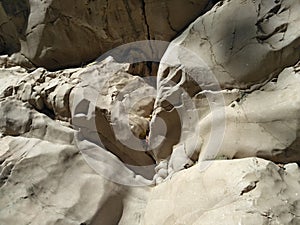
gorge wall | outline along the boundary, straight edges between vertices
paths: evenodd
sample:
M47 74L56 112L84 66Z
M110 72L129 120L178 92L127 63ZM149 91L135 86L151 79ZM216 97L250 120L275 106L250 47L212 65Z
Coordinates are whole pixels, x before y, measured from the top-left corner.
M197 0L150 1L128 0L46 1L28 0L0 0L0 121L0 224L11 225L53 225L180 225L184 224L203 225L219 224L234 225L300 224L300 94L300 0L231 0L219 1ZM133 64L144 61L158 63L157 74L146 73L144 68L132 69Z

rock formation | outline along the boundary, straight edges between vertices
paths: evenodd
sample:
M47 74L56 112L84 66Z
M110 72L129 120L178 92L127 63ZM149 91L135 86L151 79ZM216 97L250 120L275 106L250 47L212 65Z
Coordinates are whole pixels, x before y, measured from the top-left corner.
M255 158L247 158L236 160L217 160L204 172L200 172L198 165L180 172L169 180L154 188L151 193L147 204L144 224L154 225L159 224L173 225L177 224L206 225L220 224L221 225L242 224L249 225L256 224L260 225L267 224L300 224L299 211L299 169L297 164L288 164L284 167L279 167L271 162Z
M0 225L44 224L67 225L133 225L226 224L231 225L300 224L299 192L300 188L300 143L299 139L300 91L300 4L299 0L187 1L104 1L100 0L86 1L13 1L1 0L0 5L0 122ZM160 62L156 77L149 77L149 71L142 67L152 62ZM134 65L144 61L145 65Z
M182 168L186 163L191 164L190 159L197 160L200 151L205 159L215 158L219 155L229 158L236 158L254 156L259 156L278 162L299 162L298 141L299 104L296 104L299 81L297 73L299 65L282 70L290 65L295 65L300 57L300 34L295 21L300 21L299 15L296 11L300 5L298 1L283 1L279 2L267 1L263 3L259 2L245 1L242 5L234 0L227 3L219 2L214 8L191 24L186 31L172 42L161 61L158 76L158 95L155 102L150 139L155 147L153 147L157 161L164 160L170 157L172 151L183 151L186 158L175 166ZM159 126L164 119L168 131L160 145L157 144L161 129L154 129ZM191 139L200 141L190 146ZM232 11L238 15L232 17ZM283 107L282 102L288 104ZM290 113L281 113L286 110Z
M0 53L19 53L15 60L18 60L23 55L33 64L38 67L41 66L51 70L75 66L80 66L95 59L102 54L109 50L122 44L134 41L149 39L155 39L169 41L198 16L209 6L209 0L192 0L194 1L180 0L173 1L165 0L161 1L117 0L104 0L66 1L62 2L55 0L40 1L34 0L16 0L12 1L6 0L2 0L0 7L0 23L2 31L0 35ZM24 57L21 61L25 61Z

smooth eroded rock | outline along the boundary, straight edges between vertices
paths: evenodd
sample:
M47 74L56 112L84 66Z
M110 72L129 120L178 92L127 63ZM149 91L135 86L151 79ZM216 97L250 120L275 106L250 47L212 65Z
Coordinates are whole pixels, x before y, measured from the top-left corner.
M300 172L299 167L295 164L288 164L285 168L281 168L271 162L262 159L254 158L247 158L238 160L217 160L206 163L211 163L209 167L205 170L200 170L199 164L193 167L178 173L153 189L149 197L146 209L144 224L154 225L158 224L171 225L187 224L196 225L208 225L219 224L225 225L240 224L251 225L255 224L259 225L270 224L299 224L299 217L300 213L299 202L299 188Z
M0 171L0 218L1 224L13 225L17 224L21 225L30 223L38 225L45 224L67 225L90 224L96 225L107 224L141 224L140 219L143 215L143 209L145 206L147 189L131 189L120 186L100 176L89 167L80 153L74 146L39 140L34 138L12 137L5 137L0 140L1 145L0 158L1 162Z

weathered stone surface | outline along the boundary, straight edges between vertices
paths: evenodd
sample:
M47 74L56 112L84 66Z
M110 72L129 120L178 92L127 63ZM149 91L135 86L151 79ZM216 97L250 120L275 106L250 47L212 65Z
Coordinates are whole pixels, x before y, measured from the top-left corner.
M279 162L299 162L298 142L299 132L299 105L298 101L299 77L297 66L287 69L281 73L277 81L278 74L285 68L291 65L295 65L300 58L300 34L297 25L300 21L298 10L300 6L299 1L255 1L246 1L242 4L238 1L220 2L204 15L200 17L188 27L186 31L172 42L163 57L158 72L158 92L150 125L150 147L153 151L156 161L165 161L161 169L169 171L178 170L192 165L198 158L200 153L200 159L212 159L216 157L237 158L252 156L259 156Z
M63 84L73 87L80 81L75 73L81 70L67 70L54 73L39 69L29 74L19 68L2 69L3 80L1 88L0 111L0 199L0 224L12 225L17 224L75 224L137 224L141 224L147 197L148 188L131 188L114 183L102 174L97 174L87 163L74 142L75 131L68 122L62 122L63 117L61 116L64 111L58 111L59 106L53 105L52 115L43 110L47 103L48 96L54 95L54 101L61 97L59 103L64 103L63 97L69 98L69 88L64 88ZM39 110L31 100L34 92L38 94L45 103ZM109 163L113 166L118 165L113 163L116 159L110 152L101 155L103 161ZM126 181L126 167L123 166L120 175ZM11 87L13 91L7 95L2 95ZM133 172L128 169L127 175L136 176ZM143 110L138 110L141 116L145 114ZM69 109L69 99L66 105ZM43 91L48 93L42 96ZM64 84L64 79L69 82ZM111 170L108 166L105 170ZM70 77L74 72L74 77ZM119 164L124 165L119 160Z
M211 7L212 3L206 5L207 1L85 1L3 1L0 5L0 52L14 53L22 46L21 52L0 57L0 224L11 225L20 224L95 225L220 224L281 224L300 224L299 188L300 178L299 164L300 160L299 123L300 102L299 98L300 76L299 47L299 0L270 1L222 1L194 22L169 47L159 67L157 84L153 84L154 78L138 77L149 74L141 64L117 63L118 59L126 56L140 59L140 48L120 49L110 54L102 55L102 59L83 67L50 72L43 68L33 69L33 63L47 66L52 69L77 65L97 57L99 53L126 42L151 38L167 40L178 33L190 20ZM163 45L145 45L144 41L138 43L146 49L146 58L155 53L161 54L164 50ZM145 187L125 187L130 186L149 186Z
M197 56L206 63L218 80L222 88L239 88L244 89L259 84L279 74L282 69L288 66L294 65L300 59L300 33L298 26L300 19L299 11L300 5L299 0L265 1L253 1L247 0L242 3L238 1L219 2L207 13L199 18L189 26L187 30L172 42L174 45L178 45L184 49L170 47L161 62L168 61L171 57L178 65L182 65L187 73L192 72L198 69L192 62L197 62ZM160 69L163 70L169 65L166 65ZM182 51L190 51L189 55Z
M30 73L28 73L25 69L16 67L6 68L1 69L2 83L0 91L0 95L3 97L13 96L14 98L28 103L37 110L51 117L62 120L70 120L71 115L69 107L69 95L73 87L78 83L78 79L72 79L71 75L79 69L72 69L51 73L42 68L37 69Z
M13 86L17 84L19 80L21 80L26 73L26 71L24 68L18 67L13 67L11 68L0 68L0 95L1 97L5 97L10 96L13 92ZM8 58L4 57L2 58L5 60Z
M242 97L238 102L236 100L226 107L226 127L223 140L219 154L231 158L242 158L252 156L257 156L269 159L275 162L300 162L300 156L299 134L300 129L299 125L300 119L300 100L299 96L300 84L300 80L299 65L285 69L276 80L270 82L260 89Z
M170 41L173 38L184 28L189 24L203 12L206 8L210 7L210 1L205 0L203 1L195 0L191 1L175 0L170 1L170 0L161 1L145 0L145 9L146 21L148 26L150 39Z
M300 224L299 190L300 172L297 164L287 164L283 169L268 161L256 158L249 158L239 160L215 160L205 171L201 171L198 165L186 170L179 172L165 182L152 189L146 208L144 224L154 225L158 224L171 225L187 224L196 225L200 224L205 225L219 224L225 225L240 224L251 225L255 224L259 225L270 224Z
M108 150L124 162L128 167L132 167L137 173L141 173L148 178L151 179L153 175L153 165L155 163L152 157L147 153L145 148L146 142L145 138L149 128L150 116L152 112L154 100L156 93L155 89L146 83L142 78L125 73L129 69L129 64L121 64L117 63L110 57L104 61L87 67L73 75L83 80L71 91L72 124L80 130L78 139L83 145L87 141L97 145L99 151L104 153ZM143 166L146 166L144 173Z
M0 102L1 106L0 111L1 118L0 119L0 131L1 135L7 136L21 136L19 135L46 140L50 142L72 144L74 137L74 131L66 126L58 126L61 122L54 121L45 115L41 113L35 111L28 103L24 103L18 100L8 98Z
M146 201L147 188L138 189L122 187L107 180L95 173L87 164L79 152L73 145L67 144L60 144L41 140L33 138L15 137L5 137L0 140L1 145L0 158L1 163L0 170L0 220L1 224L12 225L18 224L21 225L30 223L38 225L45 224L67 225L90 224L98 225L103 224L140 224L140 218L142 218Z
M27 21L29 13L29 0L2 0L0 3L0 54L4 54L6 53L11 54L15 52L20 51L21 47L20 41L25 38L25 33L27 25Z
M35 67L25 56L18 52L19 53L15 53L10 56L6 55L1 55L0 58L0 67L3 68L9 68L19 66L23 68L23 69L32 70L36 69Z
M62 121L71 122L71 111L73 112L72 119L72 124L80 130L79 135L103 148L102 151L109 151L113 153L129 166L137 166L137 171L142 166L151 166L150 171L146 168L145 175L150 179L153 175L153 159L146 151L146 138L149 128L150 116L152 112L156 91L141 78L126 73L130 64L118 64L111 57L103 62L93 64L81 69L71 69L54 72L49 72L41 68L29 73L24 70L20 70L20 79L10 79L16 76L18 69L13 70L13 68L3 69L4 73L2 92L1 113L1 127L3 135L20 135L30 131L30 135L48 135L49 128L51 133L56 130L55 125L48 117ZM54 135L53 140L60 135L58 130Z
M163 160L160 165L155 169L159 172L155 175L156 182L160 182L170 174L179 170L189 167L199 160L222 158L230 159L235 158L242 158L256 156L271 160L274 162L284 163L295 162L300 162L299 141L299 119L300 105L298 97L299 95L300 81L299 64L282 71L279 76L253 92L233 91L227 93L231 93L229 99L225 94L223 105L215 108L208 104L200 104L204 102L197 97L183 100L179 107L174 107L173 111L164 110L161 106L156 112L151 123L152 129L156 128L166 121L167 138L162 141L160 146L154 148L154 155L157 161ZM150 142L155 142L149 146L152 146L158 141L161 130L150 130ZM223 91L218 91L213 94L216 97L207 96L209 101L213 100L213 104L218 104L218 95L226 93ZM171 89L170 95L166 95L168 99L179 94L176 89ZM169 119L172 113L178 115L174 121ZM167 137L175 133L177 136L173 140ZM196 106L191 107L190 101L194 101ZM182 129L175 130L176 125ZM160 170L167 172L161 174ZM157 102L164 102L157 99Z
M242 92L240 96L230 103L223 105L223 112L217 108L212 110L208 113L204 113L205 116L193 117L196 128L190 128L188 135L181 134L177 145L173 147L173 154L170 162L168 166L169 171L182 169L185 164L191 165L190 160L197 161L197 155L201 160L219 158L240 158L256 156L271 160L275 162L287 163L300 161L299 146L299 118L300 106L298 96L300 84L299 64L292 67L287 68L275 79L269 82L258 90L248 93ZM218 148L213 151L210 147L211 142L219 142ZM198 108L194 108L199 114L203 113L204 104ZM181 116L182 124L187 123L183 127L192 123ZM219 140L214 140L214 138L219 138ZM160 148L156 150L162 151ZM176 160L181 163L175 162Z
M137 0L115 1L97 0L99 1L67 1L61 2L56 0L38 1L34 0L28 1L2 1L0 24L10 21L8 24L2 26L4 43L0 44L0 52L5 53L17 52L21 44L21 53L25 55L35 66L42 66L51 69L55 69L81 65L98 57L105 52L119 45L135 41L151 39L156 39L169 41L199 15L203 13L208 4L209 0L197 0L193 1L181 0L171 1L167 0L161 1L141 1ZM22 14L14 15L20 11L17 10L21 10Z

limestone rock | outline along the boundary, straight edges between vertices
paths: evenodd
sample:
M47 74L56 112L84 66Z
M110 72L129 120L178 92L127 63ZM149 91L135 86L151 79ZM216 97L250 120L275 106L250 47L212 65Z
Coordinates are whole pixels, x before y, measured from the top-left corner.
M300 33L297 25L300 21L299 13L295 12L300 6L298 1L281 1L277 2L269 1L246 1L242 4L238 1L219 2L208 12L196 20L177 38L171 43L161 61L158 72L158 89L152 119L150 125L150 147L153 151L156 161L171 160L168 165L167 171L178 170L187 167L199 160L212 159L216 157L235 158L254 156L259 156L279 162L299 162L298 142L299 132L298 120L299 104L297 99L299 86L299 79L296 67L287 69L280 74L283 69L289 66L294 65L299 61ZM282 105L283 100L288 105ZM172 152L179 157L172 156ZM287 109L290 113L286 114Z
M146 210L144 224L154 225L159 224L171 225L188 224L194 225L198 224L205 225L219 224L225 225L240 224L251 225L255 224L259 225L268 224L300 224L299 192L300 170L296 164L288 164L285 168L281 168L274 164L268 161L256 158L247 158L239 160L214 160L211 164L205 171L201 170L199 165L175 174L172 178L152 189L147 205Z
M35 67L25 56L20 53L15 53L10 56L6 55L1 55L0 58L0 67L4 68L8 68L15 67L19 66L23 68L23 70L25 69L30 70L34 70L35 68Z
M79 69L72 69L54 72L49 72L42 68L39 68L29 73L24 69L10 68L12 69L3 68L3 86L2 91L0 88L0 93L4 97L13 96L21 101L30 103L35 109L51 117L62 120L70 120L71 116L69 106L69 96L72 89L76 84L77 80L71 78L72 73L73 73ZM16 76L17 73L20 76Z
M175 46L170 46L161 62L170 62L170 58L179 65L183 66L186 73L191 75L195 73L201 74L201 66L197 66L197 60L202 60L211 69L213 74L217 79L222 88L236 88L245 89L258 84L262 84L271 77L277 76L283 68L293 65L300 59L300 33L298 26L300 19L299 10L300 4L298 0L266 1L256 1L246 0L242 5L240 1L232 1L220 2L213 7L210 11L196 20L177 38L172 42ZM160 71L166 70L169 65L161 66ZM202 80L204 86L209 85L208 80Z
M0 102L1 107L0 116L1 116L0 123L0 132L5 135L17 136L25 133L29 131L30 129L31 123L31 119L32 117L31 112L25 105L13 100L9 99L10 100Z
M18 67L1 69L0 128L0 184L0 223L9 225L20 224L92 224L141 224L147 197L148 187L131 188L119 185L115 183L103 174L96 173L86 161L87 159L79 150L80 145L75 146L74 136L77 131L73 129L70 123L70 105L73 99L69 99L73 88L88 76L89 72L101 71L108 74L104 78L113 77L112 70L100 69L104 64L91 66L85 69L79 68L53 72L49 72L41 68L29 73L25 70ZM139 179L139 183L147 184L152 183L135 174L110 152L106 150L101 156L101 160L96 164L104 167L108 175L112 168L120 167L118 175L124 180ZM149 101L143 96L143 100L135 103L130 112L135 122L134 126L139 127L140 121L152 111L153 98ZM128 86L129 89L144 83L142 79L135 78L127 73L123 81L130 80L133 84ZM129 65L120 64L111 62L110 69L117 68L121 70ZM117 86L122 89L126 84L112 82L113 85L107 87L115 90ZM131 94L128 98L133 99L135 95ZM91 150L90 145L84 144ZM137 88L144 88L146 84ZM142 132L136 128L137 132Z
M275 79L269 82L258 90L248 93L243 92L241 96L229 104L224 104L222 109L213 109L202 117L193 117L195 123L197 123L196 128L191 128L187 135L181 134L177 145L173 146L171 150L173 150L168 167L169 171L183 169L184 165L193 161L220 158L241 158L257 156L279 163L299 162L299 118L300 106L298 97L300 81L299 65L287 68ZM190 121L182 117L182 123L190 124ZM202 112L200 107L198 114ZM158 152L163 150L157 148ZM192 109L197 111L197 107ZM212 145L215 149L211 149Z
M151 39L156 39L169 41L192 21L205 11L208 5L209 0L197 0L193 1L181 0L171 1L167 0L159 1L141 1L137 0L123 1L106 1L102 0L96 1L76 1L70 0L62 2L55 0L38 1L34 0L28 1L2 1L2 6L0 12L0 24L3 23L1 35L5 43L0 43L0 52L10 54L19 50L21 45L21 51L35 66L42 66L52 70L60 68L64 68L72 66L78 66L95 59L107 51L122 44L135 41ZM20 10L22 14L17 14Z
M78 150L72 145L43 141L34 138L14 137L5 137L0 140L1 144L0 159L1 163L0 170L0 218L1 224L12 225L16 224L23 225L30 223L38 225L45 224L67 225L90 224L141 224L140 219L143 215L143 209L145 206L147 189L129 189L113 183L96 174L87 164Z
M122 64L116 63L111 57L101 62L87 67L73 75L83 80L71 91L72 123L79 131L78 141L84 145L85 141L91 142L92 145L104 154L108 150L116 156L129 167L131 167L136 173L141 173L148 178L151 179L153 175L153 166L155 163L150 155L146 151L145 147L146 143L146 134L148 131L148 126L156 92L154 88L147 84L146 81L139 77L130 75L126 72L130 64ZM146 167L143 173L144 166Z
M1 135L8 136L25 136L39 139L57 143L72 144L74 138L74 134L73 130L66 126L59 126L61 125L59 121L54 121L48 117L44 114L35 111L28 103L24 103L20 101L9 98L1 101L0 102L1 107L0 110L1 119L0 117L0 131Z
M130 65L117 63L109 57L106 61L89 65L85 68L70 69L54 72L50 72L42 68L37 69L30 73L23 69L13 68L3 68L3 84L1 91L0 129L3 135L21 135L56 142L66 139L71 143L73 139L73 133L66 130L72 117L72 124L74 128L79 128L78 140L84 148L91 148L84 141L90 141L92 146L98 148L102 159L115 161L115 168L122 168L123 179L127 181L127 176L135 178L135 174L130 169L151 179L154 172L153 168L155 163L150 155L146 151L146 138L149 128L149 122L153 107L155 94L155 89L147 84L147 80L125 73ZM66 122L65 127L57 129L57 122L62 123ZM114 159L117 155L127 166L123 165L121 161ZM141 177L141 182L150 182ZM61 129L67 134L62 135ZM91 104L88 108L86 103Z
M13 94L13 86L17 84L19 80L21 80L26 72L27 71L23 68L19 67L14 67L10 68L0 68L0 96L3 97L7 97ZM4 60L6 60L6 57L3 57Z
M261 1L221 1L210 10L215 1L201 0L125 1L72 1L2 0L0 4L0 53L5 53L0 60L0 224L108 225L207 224L283 224L300 224L299 115L300 61L299 0ZM202 15L170 44L159 65L157 77L145 77L155 70L155 64L147 71L142 65L121 62L124 56L145 60L144 64L148 65L147 57L153 54L158 62L166 44L157 45L153 42L137 42L146 50L141 58L141 48L120 49L103 55L94 62L83 67L51 71L47 70L80 65L94 59L113 47L132 41L151 39L170 40L198 15ZM48 68L33 68L41 65Z
M232 158L242 158L252 156L257 156L272 160L274 162L300 162L299 141L300 101L299 97L300 79L300 72L296 73L298 66L285 69L276 80L270 82L264 86L259 90L253 92L234 102L226 107L226 127L223 140L219 154Z
M166 139L161 141L161 145L155 148L150 144L154 150L154 154L158 162L162 159L168 161L167 166L163 168L168 171L167 175L162 177L155 177L164 179L172 173L190 166L196 162L209 159L222 158L230 159L235 158L241 158L257 156L279 163L299 162L299 119L300 105L298 97L300 81L299 64L282 71L277 78L270 81L259 89L251 92L237 91L225 92L221 90L206 96L206 101L210 101L210 104L202 104L202 99L199 103L199 95L185 99L182 97L181 103L176 105L172 110L168 111L171 107L168 108L158 107L151 123L150 141L156 143L158 139L161 129L153 130L166 122ZM161 99L157 98L156 103L164 103L165 99L172 99L172 96L177 96L179 91L171 87L168 92L161 95ZM218 106L218 97L224 97L222 104ZM178 135L173 140L168 137L174 134ZM168 120L173 115L177 115L176 119ZM225 93L231 93L230 96L221 96ZM181 128L176 130L173 128L177 126Z

